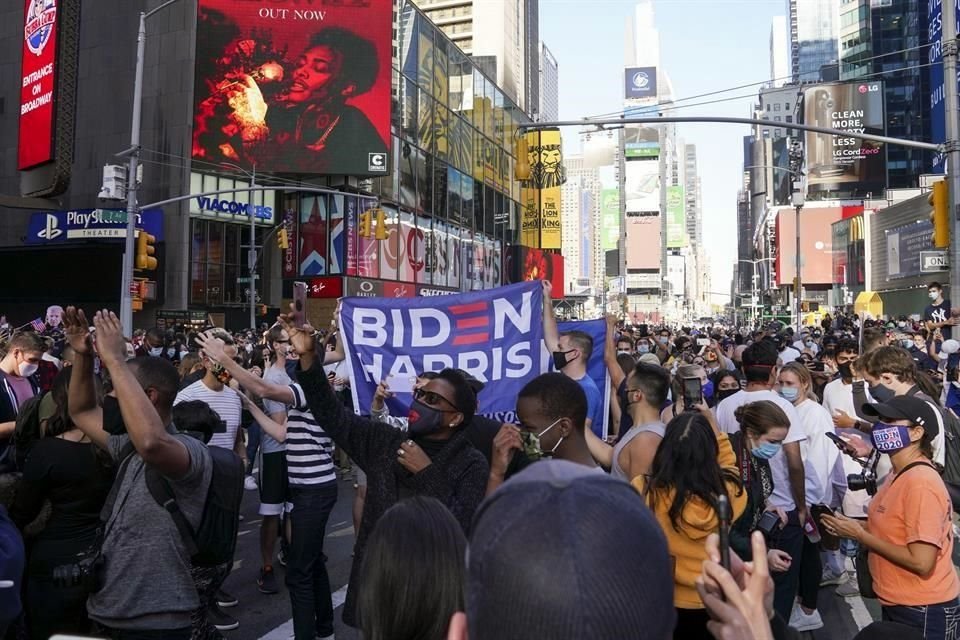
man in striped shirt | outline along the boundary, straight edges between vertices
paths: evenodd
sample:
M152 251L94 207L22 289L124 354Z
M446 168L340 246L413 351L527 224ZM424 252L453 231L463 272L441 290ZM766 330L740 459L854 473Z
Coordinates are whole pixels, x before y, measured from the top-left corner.
M201 379L181 390L176 397L174 405L189 401L200 401L206 403L220 418L227 428L224 432L214 433L208 444L209 447L218 447L234 451L246 463L246 452L240 427L242 406L239 394L228 386L231 376L221 365L202 353L205 373ZM224 612L221 607L237 606L237 600L220 588L228 575L231 567L227 566L217 587L216 598L208 613L208 620L220 631L236 629L239 625L238 621ZM222 329L214 329L211 333L224 343L224 357L232 360L237 357L237 350L229 333Z
M209 331L196 339L207 357L223 366L246 391L267 400L279 402L288 406L286 423L280 425L250 403L246 406L264 430L276 440L285 444L290 495L293 508L290 514L291 536L285 581L290 594L293 617L295 640L332 640L334 633L334 613L329 580L323 556L323 546L327 521L337 499L337 482L332 441L311 413L299 384L281 385L268 382L249 373L233 360L223 340ZM344 360L342 346L338 339L337 350L326 353L325 365Z

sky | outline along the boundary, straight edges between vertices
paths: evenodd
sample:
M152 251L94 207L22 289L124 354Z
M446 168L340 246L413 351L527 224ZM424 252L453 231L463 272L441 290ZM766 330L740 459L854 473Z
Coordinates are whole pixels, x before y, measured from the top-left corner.
M772 17L786 13L787 0L654 0L655 20L660 33L661 65L671 78L676 102L691 105L712 100L744 96L736 100L678 109L674 115L703 115L751 117L750 107L756 100L759 86L682 102L689 97L769 79L769 37ZM635 0L540 0L540 38L557 58L559 73L560 120L575 119L621 111L623 106L623 73L626 30L636 4ZM678 136L697 147L699 171L702 183L702 224L712 275L713 301L718 304L728 302L733 263L737 260L736 198L741 182L743 149L742 138L750 133L748 125L678 124ZM565 146L577 138L573 128L564 133Z

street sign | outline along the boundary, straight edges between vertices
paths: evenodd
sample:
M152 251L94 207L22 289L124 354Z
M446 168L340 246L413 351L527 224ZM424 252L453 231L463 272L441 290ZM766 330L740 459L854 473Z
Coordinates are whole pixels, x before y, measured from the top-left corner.
M946 271L950 268L949 257L945 251L920 251L921 267L921 272L926 273Z
M237 280L236 280L238 284L249 284L250 282L250 277L248 276L242 276L237 278ZM255 274L254 278L259 281L260 277L259 274Z

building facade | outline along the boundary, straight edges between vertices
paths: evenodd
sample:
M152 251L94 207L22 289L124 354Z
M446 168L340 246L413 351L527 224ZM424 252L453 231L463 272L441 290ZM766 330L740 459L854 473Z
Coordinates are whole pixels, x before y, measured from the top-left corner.
M785 16L776 16L772 19L769 43L770 67L770 81L773 87L779 87L791 80L790 59L790 49L789 45L787 21Z
M540 121L559 121L559 69L557 61L545 44L540 42L539 69L539 95L540 105L538 115Z
M794 84L837 80L838 46L840 0L788 0L791 54L791 68Z

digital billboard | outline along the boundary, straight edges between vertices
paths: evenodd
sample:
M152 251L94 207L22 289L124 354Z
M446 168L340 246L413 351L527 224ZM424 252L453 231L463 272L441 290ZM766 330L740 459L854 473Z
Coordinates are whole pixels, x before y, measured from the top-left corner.
M625 69L625 98L630 99L653 98L657 98L657 71L656 67L629 67Z
M626 216L626 269L659 269L661 260L661 220L658 213L638 213L628 212Z
M808 192L830 192L850 196L879 195L886 186L885 150L883 144L845 136L836 136L806 132L805 154ZM885 130L883 82L878 81L816 85L804 90L804 124L858 133L883 135Z
M667 187L666 199L667 203L666 210L666 224L667 248L681 248L687 245L684 193L684 187L675 185Z
M60 18L58 0L25 0L21 69L21 86L19 120L18 169L25 170L51 161L54 157L54 129L56 113L55 104L57 80L57 52Z
M601 249L605 251L616 249L620 234L620 194L618 188L602 188L600 195L601 243Z
M522 212L520 244L528 247L546 249L560 249L562 237L561 214L561 187L566 181L566 171L563 164L562 143L559 129L550 128L536 131L529 131L525 135L528 146L528 158L530 166L530 178L521 182L521 200Z
M216 163L232 163L268 172L313 174L386 175L390 137L392 1L388 0L356 0L352 2L303 2L299 0L273 0L269 3L237 2L233 0L199 0L198 14L192 159Z
M648 212L654 212L659 213L660 207L660 189L659 162L652 160L634 160L625 163L625 183L626 209L627 213Z
M627 158L658 158L660 151L659 130L655 128L639 126L626 126L624 132L624 156Z
M808 204L800 213L800 230L801 280L804 285L830 285L833 281L832 265L833 261L833 239L832 224L842 218L842 207L813 207ZM796 211L791 207L782 207L777 213L775 222L776 250L776 270L777 286L785 286L791 284L796 274Z

